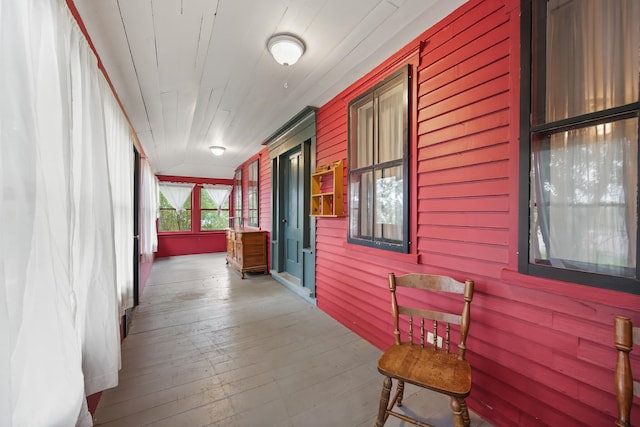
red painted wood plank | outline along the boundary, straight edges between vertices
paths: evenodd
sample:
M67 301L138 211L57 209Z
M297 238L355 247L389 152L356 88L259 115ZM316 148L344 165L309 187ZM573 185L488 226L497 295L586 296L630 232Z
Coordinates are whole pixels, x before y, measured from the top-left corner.
M451 237L451 240L446 241L440 240L419 228L419 250L430 251L446 254L454 254L458 256L506 264L508 260L508 248L504 247L487 245L471 244L467 242L461 243L458 238Z
M427 239L432 240L434 245L444 245L444 242L438 242L438 240L444 240L448 242L446 245L440 248L446 253L452 253L447 250L447 246L453 246L454 254L457 246L461 251L468 252L468 256L474 257L478 259L492 259L495 261L506 261L506 258L508 250L507 246L509 238L508 230L497 228L488 228L484 229L464 227L456 227L439 225L421 224L418 228L418 236ZM426 248L428 244L426 240L421 245ZM473 245L466 246L461 243L473 243ZM480 244L484 247L479 247L475 244ZM430 250L434 250L434 247L429 247ZM462 255L463 252L458 252Z
M490 82L499 81L501 77L508 75L509 69L509 58L503 58L489 64L472 72L456 78L450 76L434 77L432 81L428 81L422 84L430 90L420 89L420 101L426 104L426 109L430 106L435 105L440 101L463 93L479 86ZM501 87L497 85L497 90Z
M473 150L483 147L487 147L499 144L509 143L510 133L508 126L501 126L496 128L488 129L470 136L463 136L458 138L453 141L442 142L428 138L423 138L422 143L418 152L420 157L425 158L435 158L443 156L450 155Z
M500 22L493 17L499 17L498 12L504 7L502 2L468 2L469 9L456 11L460 14L455 13L451 15L441 23L440 28L437 27L432 30L425 33L422 39L428 41L421 52L421 58L423 62L428 62L429 58L439 58L456 49L472 42L495 25L493 22ZM485 24L489 21L489 25ZM484 27L481 23L485 23Z
M487 180L500 179L509 177L509 162L506 160L487 163L455 169L448 169L426 173L423 177L434 185L453 183L460 183ZM418 172L423 173L418 165Z
M504 316L503 322L509 322L511 317L534 324L538 325L539 327L550 328L553 322L553 311L540 307L525 303L515 302L511 299L495 297L491 291L491 285L489 285L487 293L481 292L474 302L474 313L481 307L482 313L488 311L496 315ZM484 331L489 335L483 335L480 337L490 341L495 341L493 335L496 331L488 330ZM526 337L514 337L514 333L508 332L510 339L522 339L528 342L532 342ZM510 340L504 340L506 344ZM569 344L574 342L572 339ZM539 344L534 345L539 346Z
M424 121L419 124L421 131L425 133L432 132L446 128L453 124L466 122L482 118L492 113L502 111L508 106L509 96L509 92L503 92L491 97L466 105L461 106L454 110L441 114L436 107L430 108L430 112L433 116L430 120Z
M498 278L504 265L501 263L495 263L486 261L460 257L445 254L429 252L424 251L421 255L421 261L424 269L434 271L447 271L447 274L459 277L468 277L475 278L479 277L490 278Z
M445 184L437 185L426 185L429 180L423 177L419 181L418 199L422 200L451 198L468 197L494 196L499 195L509 195L509 181L504 178L495 179L466 183ZM506 220L503 225L507 226Z
M510 87L509 75L503 75L491 79L476 86L450 96L443 98L441 96L444 92L425 94L419 97L418 102L418 121L428 120L433 117L433 114L440 114L454 110L462 105L467 105L492 96L496 94L509 91Z
M427 130L427 126L421 128L421 124L418 125L418 148L431 143L438 142L454 141L460 138L467 137L472 137L485 131L507 126L509 125L510 116L508 110L504 109L479 118L475 118L465 122L452 123L444 128L429 132Z
M474 72L496 61L509 55L508 43L509 39L509 25L507 21L487 23L487 31L473 40L473 42L449 51L443 51L443 56L427 56L428 60L423 62L418 75L418 81L422 93L429 93L432 89L449 84L457 79Z
M466 167L467 166L498 162L498 161L509 160L509 148L508 144L497 144L487 147L482 147L472 151L466 151L451 155L443 156L435 158L425 158L419 155L418 163L420 172L426 173L436 171L443 170Z
M529 393L535 393L535 387L542 385L546 388L547 397L552 392L558 395L576 395L578 381L548 367L546 363L551 363L543 350L536 351L539 361L530 358L528 353L519 351L516 347L510 347L512 351L489 343L473 341L469 338L469 345L470 353L469 358L473 369L486 372L490 378L520 389L523 394L530 382L532 389ZM498 390L505 391L504 385ZM470 329L470 338L473 333L473 329ZM471 328L475 326L472 319ZM546 400L542 395L540 401ZM531 381L532 377L537 380Z
M419 224L462 226L486 228L504 228L508 225L509 212L419 212L417 219Z
M493 196L489 197L480 197L474 198L468 197L453 199L418 200L418 210L422 212L505 212L509 210L509 201L507 196Z
M501 390L503 394L509 396L509 402L520 411L516 420L512 418L504 418L505 425L532 426L548 425L553 426L571 426L590 427L598 425L610 425L612 421L597 407L591 407L576 401L573 397L576 393L554 395L554 399L549 399L550 390L543 384L532 383L529 376L523 376L517 387L511 387L507 384L493 382L490 377L479 378L485 387ZM474 370L474 377L482 377L485 372Z

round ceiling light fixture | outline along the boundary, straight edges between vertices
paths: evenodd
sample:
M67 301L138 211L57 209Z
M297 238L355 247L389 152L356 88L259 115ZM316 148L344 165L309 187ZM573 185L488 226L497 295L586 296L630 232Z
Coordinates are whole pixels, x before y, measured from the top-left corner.
M278 63L286 66L295 64L303 54L305 51L305 46L302 40L295 36L290 34L277 34L268 39L267 46L269 51Z
M221 146L210 146L209 148L213 155L220 156L223 154L226 149L225 147Z

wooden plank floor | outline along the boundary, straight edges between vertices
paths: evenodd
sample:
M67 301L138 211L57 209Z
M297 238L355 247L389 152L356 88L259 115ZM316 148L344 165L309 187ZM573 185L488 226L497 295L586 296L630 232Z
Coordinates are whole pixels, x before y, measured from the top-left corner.
M243 281L236 271L225 265L225 254L204 254L159 259L154 264L140 304L134 311L130 334L122 343L122 367L119 386L103 393L94 418L96 425L103 426L301 426L374 426L383 377L377 372L376 362L382 352L266 275L248 273ZM427 421L440 426L452 426L448 399L407 386L404 410L424 415ZM472 427L491 427L472 413ZM399 420L390 417L386 426L406 425Z

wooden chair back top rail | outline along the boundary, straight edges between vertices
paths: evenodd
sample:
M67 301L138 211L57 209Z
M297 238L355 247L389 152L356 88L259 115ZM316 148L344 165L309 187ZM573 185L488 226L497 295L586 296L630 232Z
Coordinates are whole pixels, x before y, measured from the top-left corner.
M399 315L403 315L416 317L454 324L459 325L462 319L460 315L449 313L416 308L412 307L402 306L398 306L398 311Z
M452 278L445 276L427 275L416 273L410 273L402 276L395 276L395 282L396 286L401 287L447 292L457 294L463 294L465 289L465 284L457 281Z

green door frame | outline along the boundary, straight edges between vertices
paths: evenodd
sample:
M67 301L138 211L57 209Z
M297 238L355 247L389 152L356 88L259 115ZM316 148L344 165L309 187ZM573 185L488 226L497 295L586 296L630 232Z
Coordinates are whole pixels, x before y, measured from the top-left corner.
M272 220L271 237L271 275L281 283L310 302L315 303L315 218L310 216L310 175L315 166L316 124L316 109L312 107L307 107L283 126L266 141L272 165L272 191L271 216ZM299 149L301 153L301 160L304 173L304 194L300 199L303 204L302 278L293 277L285 271L285 260L284 229L286 194L284 182L285 168L288 164L288 156Z

